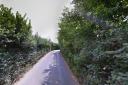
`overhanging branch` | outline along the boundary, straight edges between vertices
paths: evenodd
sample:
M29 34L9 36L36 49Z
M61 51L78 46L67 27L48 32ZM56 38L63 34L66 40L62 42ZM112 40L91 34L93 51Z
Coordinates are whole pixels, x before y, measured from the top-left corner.
M80 16L84 17L84 19L85 19L96 25L103 27L101 28L106 30L107 30L107 29L115 27L111 24L110 24L107 22L95 16L90 12L86 12L88 13L80 13L79 12Z

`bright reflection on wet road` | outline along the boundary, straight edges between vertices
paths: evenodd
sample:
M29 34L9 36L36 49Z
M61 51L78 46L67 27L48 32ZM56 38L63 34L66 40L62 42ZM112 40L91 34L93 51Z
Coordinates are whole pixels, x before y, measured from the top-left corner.
M37 64L34 65L32 69L25 74L24 77L19 80L15 85L79 85L77 81L70 71L68 66L65 62L59 50L55 50L51 52L50 52L41 59L39 60Z

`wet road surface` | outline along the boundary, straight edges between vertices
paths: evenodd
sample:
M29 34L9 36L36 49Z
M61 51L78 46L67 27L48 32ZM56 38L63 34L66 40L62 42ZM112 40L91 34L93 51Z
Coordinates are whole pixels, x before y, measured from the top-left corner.
M37 64L34 65L32 69L25 74L23 78L22 78L16 83L13 85L79 85L76 79L73 75L71 71L70 71L68 66L61 55L60 51L59 50L55 50L51 52L50 52L43 57L43 58L39 60Z

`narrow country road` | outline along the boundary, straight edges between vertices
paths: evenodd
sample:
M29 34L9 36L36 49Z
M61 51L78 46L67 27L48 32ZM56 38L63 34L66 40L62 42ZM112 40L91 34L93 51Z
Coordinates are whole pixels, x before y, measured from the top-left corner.
M41 59L39 60L37 64L34 65L32 69L25 74L23 78L22 78L16 83L14 84L17 85L79 85L77 81L69 69L68 65L65 62L59 50L55 50L51 52L50 52Z

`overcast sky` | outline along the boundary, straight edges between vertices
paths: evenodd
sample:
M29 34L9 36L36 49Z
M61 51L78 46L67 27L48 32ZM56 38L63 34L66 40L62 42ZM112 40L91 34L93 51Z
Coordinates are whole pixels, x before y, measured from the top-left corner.
M26 12L28 18L31 19L32 27L33 34L36 34L34 33L38 32L38 34L42 37L50 39L55 42L57 42L57 37L58 23L57 25L60 15L61 17L61 14L63 10L64 6L66 6L70 7L70 4L71 0L0 0L0 4L4 4L5 6L12 7L14 12L19 11L23 16Z

